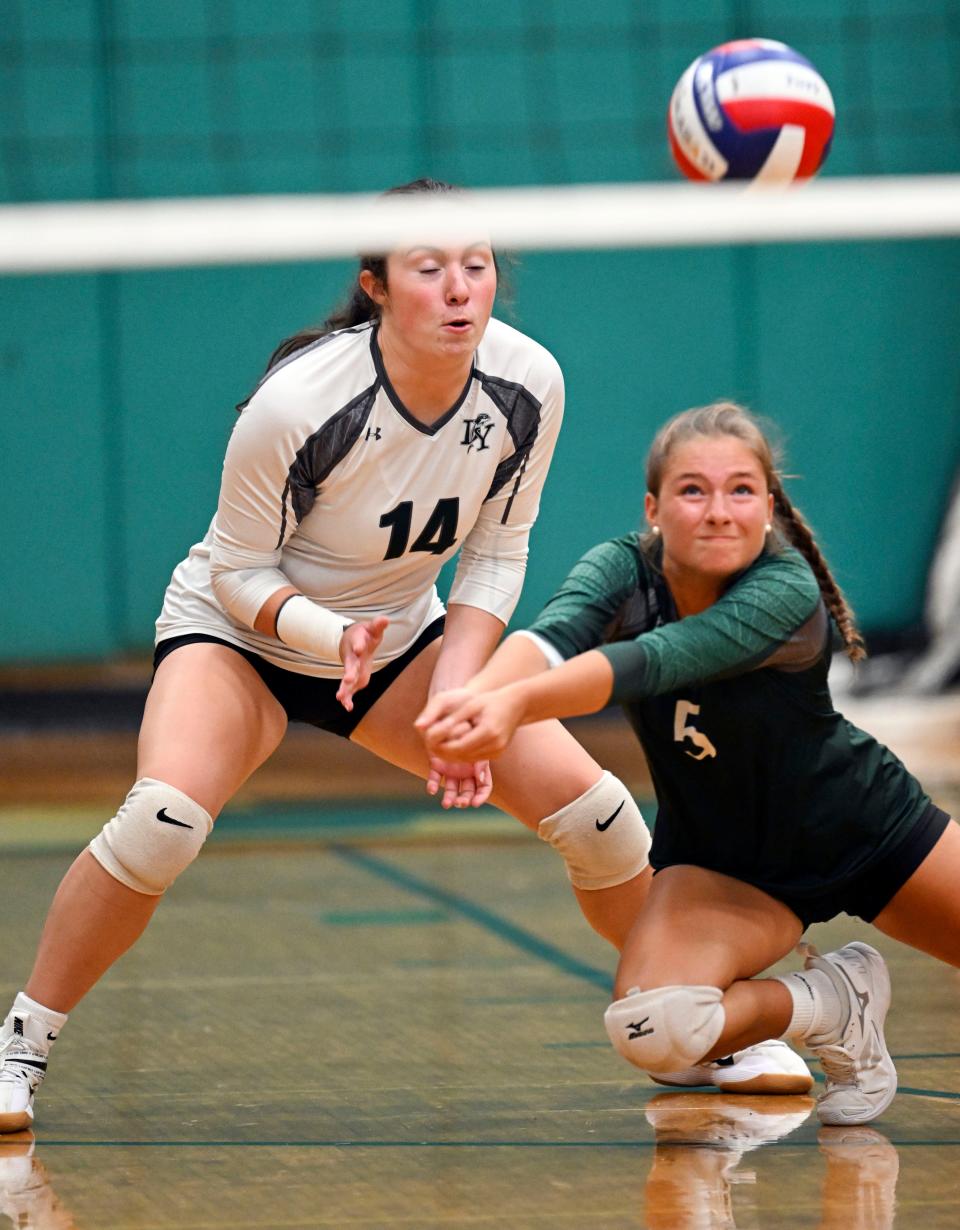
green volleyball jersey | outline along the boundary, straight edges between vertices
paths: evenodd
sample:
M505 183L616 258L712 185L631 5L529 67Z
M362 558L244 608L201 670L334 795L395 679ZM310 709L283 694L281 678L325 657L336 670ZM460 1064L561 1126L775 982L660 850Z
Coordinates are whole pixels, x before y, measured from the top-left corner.
M640 550L638 536L633 533L595 547L582 558L530 628L566 658L598 647L614 668L613 700L622 704L644 748L657 795L658 809L651 860L656 867L683 862L706 866L770 891L813 897L855 878L904 837L930 802L917 781L888 749L844 719L833 707L827 683L832 627L811 568L794 548L764 552L708 610L679 620L666 581Z

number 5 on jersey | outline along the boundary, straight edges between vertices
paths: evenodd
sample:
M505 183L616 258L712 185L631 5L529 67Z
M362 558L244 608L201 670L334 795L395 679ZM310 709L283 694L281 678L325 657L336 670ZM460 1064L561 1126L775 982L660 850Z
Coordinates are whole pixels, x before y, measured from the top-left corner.
M409 550L443 554L456 543L459 508L459 497L439 499L423 528ZM398 558L406 552L411 532L414 506L412 501L403 501L392 510L382 515L379 521L380 528L390 527L390 536L384 559Z
M700 706L685 700L678 700L675 708L674 725L674 740L682 743L685 739L689 739L700 749L699 753L684 749L686 754L697 760L702 760L707 757L716 757L717 753L714 746L708 737L694 726L687 724L687 717L696 716L700 714Z

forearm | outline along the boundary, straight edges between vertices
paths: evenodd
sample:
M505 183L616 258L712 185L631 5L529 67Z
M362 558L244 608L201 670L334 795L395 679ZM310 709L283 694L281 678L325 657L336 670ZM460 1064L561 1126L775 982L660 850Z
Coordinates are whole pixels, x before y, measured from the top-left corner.
M297 595L300 591L291 585L273 593L264 603L257 615L253 625L254 630L266 636L276 637L276 619L281 607L288 598Z
M283 644L329 661L343 661L342 638L345 630L352 622L313 602L293 586L288 586L274 592L263 604L257 614L253 626L260 634L276 638Z
M549 669L549 663L534 641L525 636L511 635L499 646L489 661L469 682L470 691L487 691L502 687L512 682L538 674Z
M437 692L460 687L484 667L502 635L505 626L499 618L479 608L452 603L448 608L441 651L431 680L430 691L431 695Z
M597 712L609 703L613 685L613 672L609 662L600 652L590 651L574 658L560 666L505 685L501 690L510 700L519 714L519 724L526 724L552 718L565 718Z

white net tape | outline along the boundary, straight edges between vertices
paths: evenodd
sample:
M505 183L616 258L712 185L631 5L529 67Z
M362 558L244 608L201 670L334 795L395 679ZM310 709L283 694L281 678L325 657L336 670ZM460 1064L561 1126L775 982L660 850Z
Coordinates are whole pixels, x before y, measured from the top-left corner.
M960 234L960 175L830 179L788 189L755 186L674 184L628 184L477 190L461 197L345 195L159 199L0 207L0 273L13 274L281 262L348 257L426 241L441 244L486 236L502 249L584 249L951 236Z

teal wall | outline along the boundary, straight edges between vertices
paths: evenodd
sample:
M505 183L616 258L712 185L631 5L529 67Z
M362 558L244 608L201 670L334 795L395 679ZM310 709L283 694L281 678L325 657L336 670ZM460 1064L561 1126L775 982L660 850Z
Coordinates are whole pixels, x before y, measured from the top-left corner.
M494 0L471 8L448 0L382 0L378 4L195 0L148 5L127 0L13 0L5 10L0 199L11 201L251 192L374 190L425 173L472 185L673 178L663 136L663 112L674 80L696 53L731 36L754 33L783 39L814 60L831 84L840 117L828 175L960 171L960 25L955 0L756 0L596 0ZM921 618L924 582L945 500L960 458L960 244L954 241L899 242L522 255L508 318L554 349L566 372L569 412L544 502L518 621L530 617L581 548L638 521L644 451L657 424L677 409L727 395L743 400L775 421L786 440L790 493L809 517L867 630L907 629ZM0 661L96 658L145 649L170 569L205 528L214 507L221 455L234 412L278 338L322 317L351 277L348 263L0 279L0 496L6 600L0 609Z

